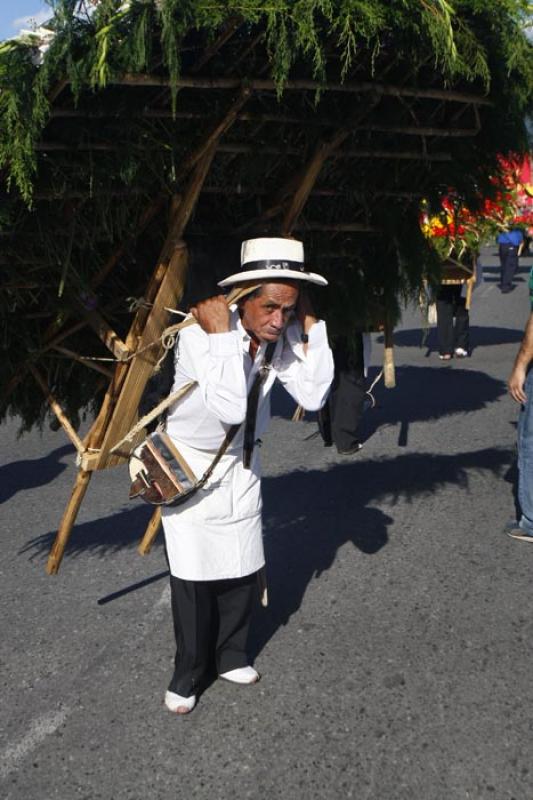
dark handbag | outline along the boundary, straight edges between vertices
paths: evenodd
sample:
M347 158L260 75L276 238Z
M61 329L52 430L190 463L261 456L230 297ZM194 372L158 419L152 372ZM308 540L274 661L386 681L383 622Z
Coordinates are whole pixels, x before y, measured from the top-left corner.
M129 498L134 499L138 497L153 505L177 506L185 502L204 486L218 463L235 437L241 425L237 424L230 427L211 464L201 478L197 478L186 460L165 430L157 430L151 433L134 449L129 458L129 468L131 483ZM254 444L255 421L260 388L267 374L275 347L275 342L267 346L263 362L249 391L245 427L243 460L245 468L249 468ZM184 390L192 388L194 384L189 384Z
M146 438L132 453L129 459L130 477L132 481L129 494L130 499L140 498L150 504L176 506L182 504L203 487L211 475L217 463L225 452L240 426L235 424L228 432L212 463L201 478L197 478L185 459L167 433L163 431L156 431L150 434Z

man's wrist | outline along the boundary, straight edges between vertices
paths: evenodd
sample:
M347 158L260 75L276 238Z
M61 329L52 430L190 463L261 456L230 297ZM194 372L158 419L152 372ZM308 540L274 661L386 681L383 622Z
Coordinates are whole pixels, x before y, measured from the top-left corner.
M303 335L308 335L311 328L314 324L318 322L318 320L315 316L306 315L302 326L303 330Z

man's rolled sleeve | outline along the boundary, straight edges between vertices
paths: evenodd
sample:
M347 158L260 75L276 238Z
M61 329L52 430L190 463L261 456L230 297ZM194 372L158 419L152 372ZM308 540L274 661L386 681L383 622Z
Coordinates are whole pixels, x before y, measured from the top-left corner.
M208 351L206 361L199 382L205 405L218 419L227 424L240 424L245 417L247 396L245 374L243 367L243 359L242 344L238 332L234 331L220 333L207 335L208 343Z
M333 377L333 360L328 341L325 321L319 320L311 326L308 335L307 351L301 341L301 326L292 324L287 331L287 342L276 368L277 377L294 399L305 409L311 411L319 410L325 402Z
M325 347L329 347L328 342L326 326L325 322L323 320L319 320L310 327L308 338L308 351L322 349Z

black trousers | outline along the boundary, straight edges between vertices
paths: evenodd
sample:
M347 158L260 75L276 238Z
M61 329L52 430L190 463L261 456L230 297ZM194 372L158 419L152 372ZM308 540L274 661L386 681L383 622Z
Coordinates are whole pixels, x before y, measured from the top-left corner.
M320 431L325 444L329 445L334 444L339 451L351 450L358 441L357 430L364 412L366 393L366 381L364 375L363 340L361 334L355 334L354 339L356 346L349 349L346 340L340 338L333 344L333 354L335 367L334 378L327 403L318 415L318 422Z
M363 375L354 370L342 370L337 373L330 394L329 400L319 414L319 427L326 445L334 444L339 451L349 450L358 442L357 430L363 414L366 394L366 382Z
M214 671L218 674L248 665L249 661L246 650L249 629L254 603L258 597L257 582L257 573L241 578L212 581L189 581L170 576L171 601L176 642L175 670L168 690L187 698L201 690L205 682Z
M465 304L465 298L461 297L461 285L445 285L440 287L436 298L437 318L437 330L440 355L452 354L456 348L462 348L469 351L469 314Z
M499 255L501 271L501 289L507 289L511 288L513 279L518 267L518 247L510 244L499 244Z

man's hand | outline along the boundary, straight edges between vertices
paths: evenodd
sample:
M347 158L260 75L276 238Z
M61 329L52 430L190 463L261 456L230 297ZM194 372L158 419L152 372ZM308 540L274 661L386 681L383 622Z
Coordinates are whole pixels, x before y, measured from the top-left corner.
M532 311L525 329L525 333L508 382L508 388L511 395L515 401L522 404L526 402L526 395L524 392L524 386L528 368L533 359L533 311Z
M225 298L222 294L200 302L195 306L191 307L190 312L204 331L208 334L212 334L226 332L230 331L230 311Z
M526 401L526 395L524 391L524 386L526 378L526 369L520 364L514 366L514 368L508 381L508 389L514 400L518 403L524 404Z

